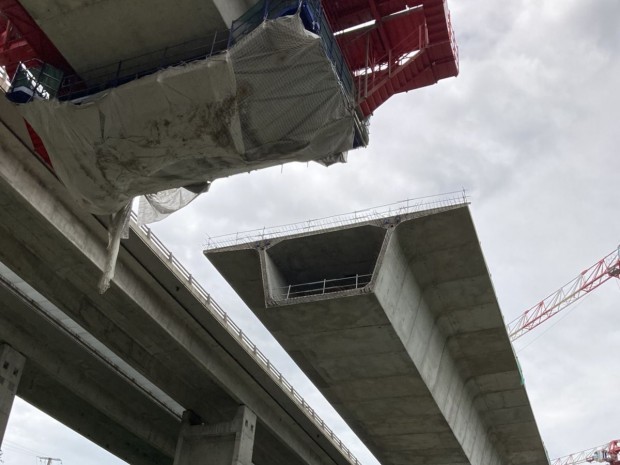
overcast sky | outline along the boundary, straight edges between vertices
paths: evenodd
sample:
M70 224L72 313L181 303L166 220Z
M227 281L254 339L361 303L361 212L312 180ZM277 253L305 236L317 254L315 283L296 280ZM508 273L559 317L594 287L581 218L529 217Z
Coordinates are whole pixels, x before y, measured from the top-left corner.
M431 87L395 97L379 108L372 119L370 147L349 153L349 163L325 168L315 164L293 164L216 181L210 191L189 207L155 226L155 231L181 260L333 427L366 465L375 462L201 254L207 234L214 235L322 217L402 200L466 188L470 198L473 217L506 322L566 283L620 244L620 217L617 205L620 165L617 149L619 136L620 4L617 0L449 0L460 51L461 75ZM585 449L620 437L617 367L620 350L620 281L615 279L515 344L539 428L551 458ZM11 417L4 445L6 465L36 464L36 455L60 457L65 465L115 464L120 462L19 400Z

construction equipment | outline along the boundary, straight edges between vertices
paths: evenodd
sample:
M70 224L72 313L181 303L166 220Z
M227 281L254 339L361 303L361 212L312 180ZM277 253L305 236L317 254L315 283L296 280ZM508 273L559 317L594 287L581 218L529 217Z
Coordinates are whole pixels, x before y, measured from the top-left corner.
M583 463L605 463L611 465L620 465L620 439L616 439L607 444L599 446L556 459L551 462L551 465L575 465Z
M620 245L618 248L582 272L573 280L526 311L520 316L507 325L508 332L510 339L514 341L560 312L570 305L612 278L620 278Z

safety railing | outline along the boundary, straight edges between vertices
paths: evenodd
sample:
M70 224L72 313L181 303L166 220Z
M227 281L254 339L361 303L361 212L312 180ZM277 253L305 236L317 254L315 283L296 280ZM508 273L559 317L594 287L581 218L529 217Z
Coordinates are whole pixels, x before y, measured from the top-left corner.
M385 219L390 217L406 215L434 209L447 208L468 204L468 198L465 191L456 191L448 193L405 200L394 203L363 210L359 210L351 213L277 226L211 237L207 236L207 241L204 247L207 251L212 249L235 246L243 244L253 244L280 237L291 235L316 232L338 227L347 226Z
M356 81L358 104L367 99L391 79L402 71L404 67L420 56L429 44L428 26L426 22L413 29L396 44L391 47L388 51L376 57L370 40L367 43L365 67L352 71ZM368 37L369 32L359 36L356 40L361 40ZM416 48L412 50L412 43L416 44Z
M285 300L302 297L321 295L352 290L363 288L371 282L372 274L358 274L342 278L324 279L319 281L297 284L291 284L287 286L277 287L270 289L272 297L277 300Z
M178 44L90 70L76 75L69 75L64 78L58 94L60 100L72 100L106 90L156 72L171 66L177 66L208 58L226 50L228 45L229 37L229 30L217 31L202 38Z
M192 294L239 343L242 347L274 381L278 383L281 388L301 409L305 414L354 465L362 465L359 461L326 423L295 389L283 375L258 348L202 286L196 280L192 275L155 234L147 225L138 225L136 212L131 212L131 226L135 233L141 237L149 247L162 261L173 274L183 283Z

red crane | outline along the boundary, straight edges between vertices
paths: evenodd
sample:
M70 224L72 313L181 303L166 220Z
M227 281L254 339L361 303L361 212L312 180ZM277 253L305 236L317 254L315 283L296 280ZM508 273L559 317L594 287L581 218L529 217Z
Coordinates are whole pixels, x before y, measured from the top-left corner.
M620 278L620 245L618 248L581 273L573 280L543 300L526 311L520 316L507 325L508 332L510 339L514 341L529 331L543 323L573 303L612 278Z
M620 465L620 439L618 440L614 440L607 444L559 458L552 461L550 465L575 465L585 463L605 463L611 465Z

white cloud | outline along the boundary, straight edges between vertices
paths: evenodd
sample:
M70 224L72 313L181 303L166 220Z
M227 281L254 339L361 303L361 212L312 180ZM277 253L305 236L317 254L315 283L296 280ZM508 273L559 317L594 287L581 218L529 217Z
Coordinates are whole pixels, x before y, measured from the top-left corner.
M461 76L424 89L395 97L378 110L372 120L370 148L349 153L349 164L325 168L315 165L293 164L217 181L205 196L155 227L160 236L261 347L332 424L338 424L335 414L292 366L283 353L201 254L207 233L213 235L321 217L414 197L467 188L472 196L474 219L495 287L507 321L552 292L614 248L620 241L617 188L620 163L617 153L619 97L617 78L620 73L620 3L615 0L549 1L525 0L501 3L487 0L450 0L461 56ZM540 328L517 346L517 350L539 334L539 339L518 353L536 416L551 457L563 455L618 438L617 355L620 351L620 287L617 279L600 288L551 329ZM26 441L35 427L48 421L17 407L9 429L11 440L47 450L45 443ZM52 437L52 444L61 446L46 453L58 453L64 460L74 451L84 451L73 462L88 463L92 451L68 438ZM354 450L367 465L374 463L358 444ZM7 460L7 464L21 465L26 462ZM353 446L352 436L339 427Z

